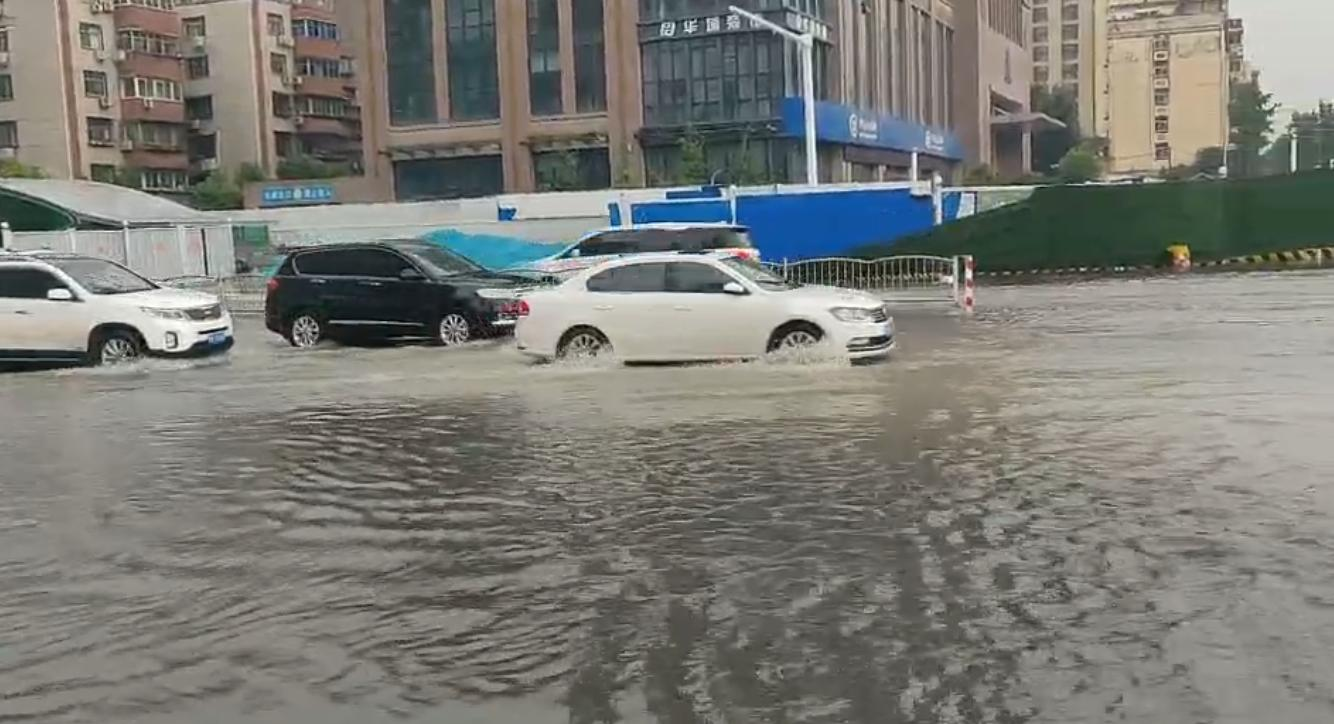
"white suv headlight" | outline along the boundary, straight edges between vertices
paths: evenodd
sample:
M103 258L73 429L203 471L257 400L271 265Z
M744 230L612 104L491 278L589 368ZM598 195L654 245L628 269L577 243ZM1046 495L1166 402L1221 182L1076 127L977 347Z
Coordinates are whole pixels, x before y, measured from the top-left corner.
M189 317L184 310L176 309L165 309L146 307L142 307L141 311L152 316L169 320L188 321Z
M857 323L874 321L875 310L863 308L843 307L837 307L830 309L831 314L840 321Z

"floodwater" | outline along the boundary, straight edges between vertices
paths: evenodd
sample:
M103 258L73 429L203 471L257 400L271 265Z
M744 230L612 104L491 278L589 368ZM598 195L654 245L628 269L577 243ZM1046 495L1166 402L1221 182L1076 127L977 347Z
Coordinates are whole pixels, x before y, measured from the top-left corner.
M1334 275L1286 273L982 289L976 318L899 311L903 348L888 365L756 364L691 367L531 366L503 347L288 350L251 321L228 361L0 375L0 722L276 723L839 722L1334 722Z

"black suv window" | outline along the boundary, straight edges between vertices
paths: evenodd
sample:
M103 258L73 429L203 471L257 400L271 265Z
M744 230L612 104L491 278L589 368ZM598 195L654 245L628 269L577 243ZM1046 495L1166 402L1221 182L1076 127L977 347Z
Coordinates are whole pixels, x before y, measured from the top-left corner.
M579 256L598 256L636 253L676 251L695 252L719 249L753 247L746 230L723 227L704 227L676 229L634 229L607 231L586 240L578 246Z
M17 269L8 269L0 268L0 298L39 299L45 299L48 291L52 289L66 289L67 287L51 274L40 269L25 268Z
M668 291L682 293L723 293L723 285L736 280L710 265L699 263L672 263L667 265L666 287Z
M660 292L665 290L667 264L661 263L645 263L618 267L604 271L591 277L587 283L587 290L594 292Z
M369 248L323 250L302 253L295 259L295 265L300 274L323 276L350 276L398 278L403 269L412 266L407 260L395 253L386 250Z

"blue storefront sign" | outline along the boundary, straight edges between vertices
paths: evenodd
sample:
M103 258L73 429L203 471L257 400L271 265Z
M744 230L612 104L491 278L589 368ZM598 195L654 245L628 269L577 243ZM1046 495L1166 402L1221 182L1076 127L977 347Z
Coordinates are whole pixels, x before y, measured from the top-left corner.
M298 205L309 205L328 204L336 202L336 194L333 186L329 184L311 184L307 185L289 185L264 187L261 191L261 207Z
M896 117L868 112L834 102L816 101L815 122L817 139L822 142L878 148L910 153L915 151L947 159L960 160L964 157L962 145L954 135L943 130L912 123ZM799 97L785 97L782 104L782 132L784 136L803 137L805 129L803 99Z

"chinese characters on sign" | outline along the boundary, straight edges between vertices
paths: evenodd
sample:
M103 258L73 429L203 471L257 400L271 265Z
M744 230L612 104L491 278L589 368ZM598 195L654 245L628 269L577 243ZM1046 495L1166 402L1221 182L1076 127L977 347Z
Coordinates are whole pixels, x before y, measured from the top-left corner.
M272 206L331 203L335 201L335 189L329 184L303 186L279 186L263 188L261 194L261 206Z
M730 14L726 16L716 16L676 21L665 21L659 24L657 37L668 38L715 33L726 31L738 31L743 29L743 19L738 15ZM755 28L754 23L747 23L750 27Z
M734 32L746 29L754 30L760 27L752 21L747 21L735 13L724 16L715 16L677 20L670 20L655 24L648 32L651 39L656 38L660 39L697 36L725 32ZM810 17L790 12L785 14L782 23L798 33L809 33L819 40L828 41L830 34L830 26Z

